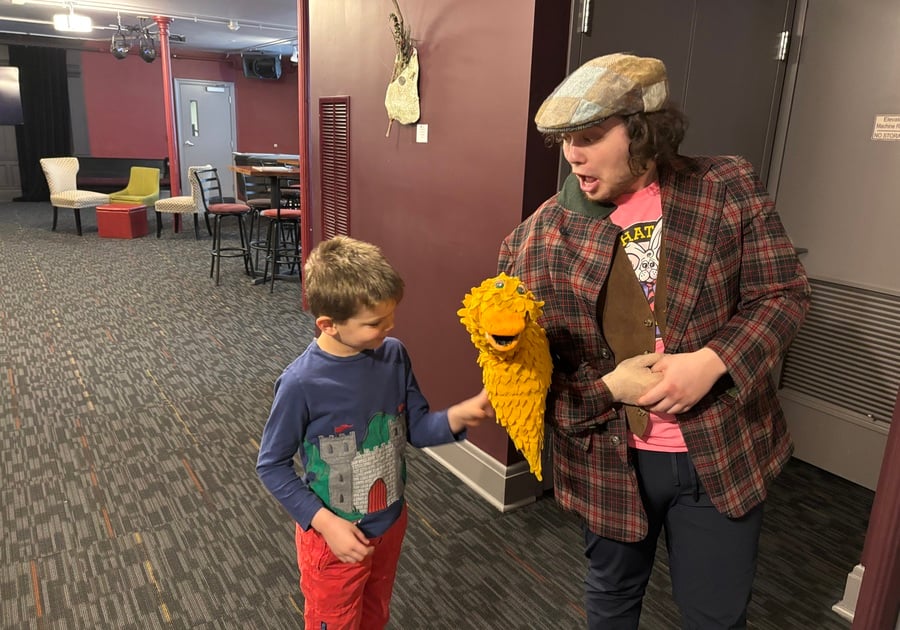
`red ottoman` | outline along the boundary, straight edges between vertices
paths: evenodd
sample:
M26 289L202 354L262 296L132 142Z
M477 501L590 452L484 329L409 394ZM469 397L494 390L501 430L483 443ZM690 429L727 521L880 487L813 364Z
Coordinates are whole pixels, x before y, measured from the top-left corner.
M148 234L148 226L146 209L145 205L123 203L112 203L98 206L96 210L98 233L99 237L129 239L142 237Z

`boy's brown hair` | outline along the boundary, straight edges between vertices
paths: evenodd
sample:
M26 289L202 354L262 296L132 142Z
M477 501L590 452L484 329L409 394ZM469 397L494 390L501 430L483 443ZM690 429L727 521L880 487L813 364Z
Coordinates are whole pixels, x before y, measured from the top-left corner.
M327 316L339 323L347 321L363 308L370 308L381 302L391 300L398 302L403 298L404 282L376 245L344 236L336 236L318 244L311 252L304 266L304 279L308 308L314 317Z

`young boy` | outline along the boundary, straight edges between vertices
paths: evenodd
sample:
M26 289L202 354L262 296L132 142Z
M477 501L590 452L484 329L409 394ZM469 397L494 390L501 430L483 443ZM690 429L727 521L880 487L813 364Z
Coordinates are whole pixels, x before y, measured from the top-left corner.
M304 279L309 309L316 319L319 336L277 379L272 410L263 432L257 466L260 479L296 521L296 542L301 587L305 600L306 630L381 629L387 624L393 585L408 516L403 494L406 474L404 451L407 440L417 448L462 439L466 428L493 416L485 390L441 412L432 412L416 381L406 349L399 340L387 336L394 326L394 311L403 294L404 283L377 246L340 236L318 244L307 260ZM299 451L304 469L302 478L294 472L293 456Z

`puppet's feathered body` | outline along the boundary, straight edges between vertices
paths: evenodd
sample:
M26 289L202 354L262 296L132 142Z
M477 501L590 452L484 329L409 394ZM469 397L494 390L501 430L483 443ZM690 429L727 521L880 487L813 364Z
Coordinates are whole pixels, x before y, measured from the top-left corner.
M483 382L499 423L505 428L517 449L522 452L536 477L542 480L541 459L544 436L544 417L546 398L551 379L552 365L546 333L536 321L541 315L544 302L536 300L533 294L525 288L518 278L502 273L495 277L487 279L465 296L462 309L457 312L479 353L478 362L483 371Z

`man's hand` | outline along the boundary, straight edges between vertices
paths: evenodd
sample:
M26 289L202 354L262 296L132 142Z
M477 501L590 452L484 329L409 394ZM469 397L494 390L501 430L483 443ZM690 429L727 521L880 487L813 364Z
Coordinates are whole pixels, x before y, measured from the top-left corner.
M626 359L619 363L613 371L605 375L601 379L610 391L614 401L637 406L637 400L662 380L662 374L651 372L651 366L655 365L664 355L657 353L648 353Z
M486 390L482 389L476 396L465 400L452 406L448 409L448 419L451 431L455 434L458 433L467 427L476 426L487 419L491 419L495 417L494 411L490 403Z
M336 515L326 508L322 508L316 513L311 522L312 527L319 532L335 556L342 562L346 563L359 562L374 552L374 547L370 546L368 540L355 524Z
M692 408L703 396L707 394L719 378L727 372L727 368L717 354L709 348L704 348L698 351L680 354L666 354L651 367L651 372L662 377L660 381L637 400L637 404L653 412L676 414L685 412Z

